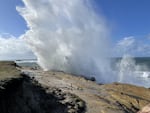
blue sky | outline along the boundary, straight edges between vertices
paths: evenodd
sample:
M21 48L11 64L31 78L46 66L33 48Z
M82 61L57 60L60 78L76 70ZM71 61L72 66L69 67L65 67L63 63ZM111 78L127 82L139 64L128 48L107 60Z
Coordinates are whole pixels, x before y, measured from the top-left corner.
M149 14L150 9L149 4L150 6L150 0L93 0L93 5L95 9L96 12L103 15L107 22L111 30L111 34L110 37L114 45L115 45L117 42L120 47L120 43L119 45L120 42L122 47L123 44L131 43L132 42L136 47L136 48L140 49L142 48L138 48L137 43L139 44L143 44L143 48L150 48L148 45L150 45L150 12ZM0 0L0 34L2 35L6 33L10 34L16 37L18 37L26 31L27 29L26 23L16 10L16 6L21 6L24 4L19 0ZM140 53L136 54L136 52L132 53L136 56L140 56ZM147 56L150 56L150 53L147 53ZM125 41L124 43L121 41Z
M142 38L146 37L149 33L150 27L150 15L149 10L150 12L150 6L149 8L150 1L148 0L95 0L95 8L98 13L102 13L106 19L108 23L111 27L112 31L112 39L115 40L115 41L120 39L121 38L129 36L135 36L138 38ZM24 33L26 29L27 29L26 24L22 17L20 16L16 10L16 6L19 5L19 6L24 4L20 1L22 0L1 0L0 3L0 28L0 33L9 33L15 36L18 36Z
M21 6L24 4L20 1L22 0L0 0L0 33L8 33L13 35L17 37L25 32L26 28L27 29L25 21L23 19L16 10L16 6Z
M112 37L116 39L122 38L128 36L135 36L141 38L142 36L142 38L149 34L150 26L150 12L149 14L150 9L149 4L150 6L150 0L95 0L97 4L96 8L100 10L103 14L109 23L112 24L112 30L113 34Z

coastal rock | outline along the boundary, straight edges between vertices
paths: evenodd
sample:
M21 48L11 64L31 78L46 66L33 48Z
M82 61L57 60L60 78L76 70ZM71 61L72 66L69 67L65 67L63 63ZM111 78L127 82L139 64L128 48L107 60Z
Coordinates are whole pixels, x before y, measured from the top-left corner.
M35 82L34 77L24 76L29 74L27 73L22 73L15 67L14 63L10 62L3 62L1 66L0 67L1 72L0 73L0 113L84 113L85 109L85 102L77 96L68 92L69 93L62 92L61 89L54 87L47 87L43 86L36 81Z
M87 79L82 76L77 76L69 74L62 72L47 71L37 70L33 70L25 68L21 68L19 71L15 66L13 62L0 62L0 113L138 113L143 113L149 109L150 97L150 89L136 86L128 84L117 83L107 84L101 85L97 83Z
M133 86L135 85L117 83L100 85L95 82L93 82L84 78L80 76L76 76L62 72L55 72L49 71L45 72L41 70L32 71L30 70L24 70L28 72L27 76L31 77L34 76L34 80L39 82L38 83L42 85L40 86L52 87L61 89L62 92L68 92L78 96L79 97L85 102L86 106L86 113L135 113L137 112L150 102L150 89L148 89L143 87Z

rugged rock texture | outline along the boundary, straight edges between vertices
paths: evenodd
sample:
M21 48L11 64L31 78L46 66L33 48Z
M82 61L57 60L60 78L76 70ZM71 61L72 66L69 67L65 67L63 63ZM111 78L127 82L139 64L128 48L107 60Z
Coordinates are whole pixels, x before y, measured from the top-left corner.
M138 87L131 85L127 84L123 84L113 83L115 84L104 85L103 87L107 92L110 96L111 100L113 100L114 101L116 105L111 105L112 107L117 105L117 108L121 109L127 113L134 113L140 110L141 108L149 103L150 103L150 90L142 87Z
M138 113L146 113L142 111L145 110L143 107L150 103L150 90L143 87L139 87L127 84L123 84L117 83L101 85L86 79L82 77L76 76L62 72L55 72L49 71L45 72L41 70L21 69L22 73L15 68L16 64L12 62L0 62L0 113L136 113L140 110L142 110ZM146 108L147 111L147 106Z
M48 88L51 87L57 88L61 89L62 92L72 93L76 95L85 101L87 109L86 108L86 113L134 113L138 112L141 108L149 103L150 103L150 89L147 89L143 87L139 87L127 84L123 84L117 83L101 85L98 84L89 80L84 79L83 77L79 77L64 73L65 72L44 72L40 70L35 71L28 70L24 70L31 78L34 77L34 80L38 81L39 84Z
M49 89L39 86L39 84L31 79L24 77L21 79L14 79L8 82L3 86L6 89L1 90L0 95L0 113L83 113L85 110L85 104L80 98L75 95L68 93L62 93L60 89L54 88L50 88L49 86Z
M13 74L11 78L5 75L6 72L8 75L11 74L12 70L8 68L13 68L12 67L12 63L8 64L10 63L6 62L2 65L7 68L10 71L5 72L2 79L0 81L0 113L84 113L85 109L85 102L77 96L73 94L69 93L65 93L60 90L60 89L52 87L47 87L49 88L40 85L38 82L29 77L24 75L25 74L20 75L20 73L14 73L19 75L14 77L14 75ZM17 71L14 67L13 70L15 70Z

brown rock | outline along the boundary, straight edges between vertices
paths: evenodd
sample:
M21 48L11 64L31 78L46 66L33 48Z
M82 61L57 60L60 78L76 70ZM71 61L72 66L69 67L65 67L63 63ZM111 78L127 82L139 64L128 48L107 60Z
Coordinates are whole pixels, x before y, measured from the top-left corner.
M44 72L40 70L41 71L31 71L33 72L35 76L35 80L37 80L41 85L42 86L53 87L61 89L62 92L66 92L71 93L82 99L85 103L85 105L83 104L84 108L86 104L86 113L135 113L137 112L150 102L150 89L145 88L127 84L116 83L110 84L100 85L96 83L89 80L85 79L82 77L72 76L74 75L63 73L65 72ZM72 97L65 100L70 103L71 107L72 109L77 108L71 105L73 103L77 103L77 106L82 106L82 103L78 103L80 102L71 99L75 97Z
M0 110L5 110L1 113L5 113L4 111L8 110L11 111L11 108L17 108L18 109L16 105L20 106L20 101L25 104L21 106L30 110L27 106L33 107L36 112L35 113L41 112L35 108L41 109L39 106L42 102L42 107L45 107L49 109L42 109L45 110L57 111L64 110L62 113L105 113L149 113L150 93L150 89L145 88L127 84L116 83L110 84L100 85L95 82L93 82L82 77L73 76L73 75L62 72L53 72L49 71L45 72L41 70L37 70L23 69L24 71L23 77L25 77L26 82L21 83L20 81L17 85L15 80L10 84L9 80L13 78L20 78L20 71L16 69L16 68L13 62L0 62L0 91L1 97L0 101L1 105L8 107L4 108L0 107ZM19 102L19 103L13 105L9 105L9 108L7 105L8 103L12 103L15 102ZM18 96L12 96L12 94L18 94ZM46 104L46 102L50 104L51 108ZM40 96L42 92L45 96ZM6 102L4 97L8 97ZM54 101L49 101L48 97L49 98ZM34 99L29 99L25 97L33 98ZM15 111L11 113L19 113ZM18 85L18 84L22 84L24 86ZM59 108L61 109L55 109L55 107ZM6 94L3 94L4 90ZM29 103L31 105L25 105ZM56 113L55 111L50 113ZM17 97L13 99L12 97ZM21 79L16 79L19 80Z

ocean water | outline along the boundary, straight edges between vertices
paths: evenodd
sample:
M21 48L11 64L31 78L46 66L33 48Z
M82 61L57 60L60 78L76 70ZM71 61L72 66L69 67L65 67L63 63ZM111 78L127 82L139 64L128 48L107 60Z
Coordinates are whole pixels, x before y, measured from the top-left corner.
M144 65L148 68L146 69L147 68L140 70L143 71L150 71L150 57L135 57L131 59L135 60L134 61L136 66L137 65ZM122 57L118 57L116 58L112 58L112 63L116 63L121 61L122 59Z
M30 68L39 67L38 63L37 65L37 60L35 59L26 59L24 60L15 60L15 64L16 62L18 66L23 67L29 67Z

